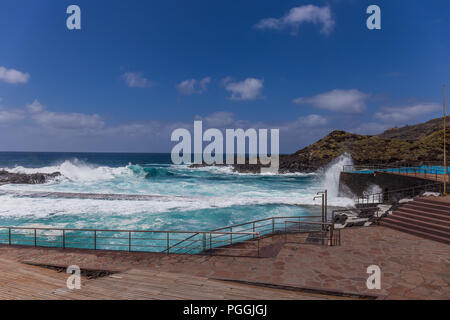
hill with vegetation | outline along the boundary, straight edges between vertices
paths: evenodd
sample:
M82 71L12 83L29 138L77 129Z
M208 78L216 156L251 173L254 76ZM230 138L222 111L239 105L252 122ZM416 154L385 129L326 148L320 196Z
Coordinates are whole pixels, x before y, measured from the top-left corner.
M345 153L350 154L356 164L417 164L430 161L443 161L443 118L437 118L421 124L389 129L378 135L360 135L342 131L334 131L325 137L305 148L298 151L293 154L280 157L280 171L312 171L318 167L326 165L334 159ZM447 116L447 150L450 150L450 120Z

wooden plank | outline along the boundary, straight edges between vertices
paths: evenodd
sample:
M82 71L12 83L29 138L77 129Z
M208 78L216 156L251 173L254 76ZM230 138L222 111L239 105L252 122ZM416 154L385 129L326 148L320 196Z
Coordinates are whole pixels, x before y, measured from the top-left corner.
M83 277L80 290L71 290L66 288L66 282L68 274L50 269L25 264L0 257L0 299L58 299L62 300L73 299L151 299L192 299L196 300L213 299L312 299L330 298L325 296L315 295L292 291L269 288L216 280L183 274L166 272L148 269L132 269L124 272L101 278L88 280Z

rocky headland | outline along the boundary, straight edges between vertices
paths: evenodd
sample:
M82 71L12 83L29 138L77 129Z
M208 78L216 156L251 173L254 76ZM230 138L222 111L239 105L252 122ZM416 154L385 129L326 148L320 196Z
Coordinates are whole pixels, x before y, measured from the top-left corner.
M345 153L349 154L356 165L373 164L405 165L412 164L416 165L430 161L443 161L443 118L438 118L417 125L391 128L378 135L361 135L338 130L332 132L325 137L310 145L290 155L280 155L279 171L283 173L296 172L312 172L327 165L334 159ZM234 165L234 171L245 173L259 173L262 165L248 164ZM447 117L447 150L450 150L450 117Z

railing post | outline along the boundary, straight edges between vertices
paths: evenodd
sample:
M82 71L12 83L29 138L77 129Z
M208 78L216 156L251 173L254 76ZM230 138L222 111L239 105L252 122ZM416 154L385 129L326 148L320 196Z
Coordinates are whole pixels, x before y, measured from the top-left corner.
M333 234L334 228L334 224L333 221L330 227L330 246L333 246Z
M257 250L257 255L259 259L260 255L260 237L258 234L257 243L257 247L258 245Z
M322 223L324 220L324 213L325 215L324 206L324 194L322 194Z
M252 227L254 233L255 231L255 222L253 222ZM253 240L255 238L255 234L253 234Z
M63 228L63 249L65 249L65 231Z
M210 237L209 246L210 250L208 251L210 251L210 255L212 255L212 233L211 232L209 233Z
M11 245L11 228L8 228L9 232L9 245Z
M169 242L170 244L169 236L169 232L166 232L167 249L166 252L167 250L167 254L169 254L170 249Z
M203 241L202 242L203 251L206 251L206 235L207 234L203 233L202 238Z
M274 217L272 217L272 234L274 234L275 228L275 224Z
M97 236L97 232L98 231L94 230L94 250L98 249L97 248L96 244Z
M37 245L36 234L36 227L34 230L34 247L38 246Z
M232 227L230 227L230 245L232 245Z
M129 246L128 251L131 252L131 230L129 233Z

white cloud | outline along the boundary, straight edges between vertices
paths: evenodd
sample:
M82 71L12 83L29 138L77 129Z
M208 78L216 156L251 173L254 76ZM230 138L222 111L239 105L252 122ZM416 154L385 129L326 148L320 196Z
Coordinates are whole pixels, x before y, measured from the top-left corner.
M207 127L220 128L230 127L234 124L236 124L236 121L233 113L229 112L225 112L221 111L222 112L215 112L209 115L202 117L197 115L195 118L197 120L202 120L203 124Z
M314 114L283 122L267 121L268 122L240 119L234 113L222 111L195 117L190 120L177 121L150 120L135 122L123 122L116 125L108 124L100 115L94 114L56 112L51 111L36 100L22 108L10 109L0 109L0 147L5 150L17 151L22 150L69 151L79 150L83 151L112 152L116 151L131 152L169 152L174 145L170 140L171 133L178 128L184 128L192 130L194 119L203 120L203 129L210 128L226 129L239 128L245 129L252 128L259 129L263 128L272 129L278 128L282 131L281 140L282 151L293 151L328 133L327 121L324 117Z
M22 111L20 110L8 110L0 108L0 124L5 124L17 121L22 120L24 119L24 115Z
M47 127L61 129L96 129L104 127L104 122L102 121L100 116L95 114L91 115L78 113L59 113L45 111L36 115L33 118L36 122L42 126Z
M248 78L243 81L239 82L234 82L229 78L225 78L223 82L227 91L231 92L230 100L253 100L261 97L261 92L263 88L263 79Z
M263 19L254 26L258 29L263 30L269 29L280 30L287 28L290 28L292 33L296 34L300 26L305 23L310 23L318 25L321 25L321 33L326 34L330 34L335 24L335 22L332 16L330 6L320 7L313 5L303 5L305 6L294 7L286 14L280 18L269 18Z
M122 75L122 77L127 85L132 88L146 88L150 87L154 84L147 79L147 78L143 77L141 72L127 72Z
M336 89L331 91L319 94L315 96L309 97L302 97L294 99L293 102L300 105L311 105L317 108L323 109L336 112L351 113L361 113L365 110L366 106L365 101L370 96L360 91L355 89L347 90L342 90Z
M355 128L349 129L350 132L359 134L368 135L374 135L382 133L390 127L390 125L385 124L377 122L365 122L367 123L362 123L358 126Z
M39 101L35 100L32 104L25 105L27 110L31 114L31 118L39 125L46 128L55 129L78 129L76 130L85 129L98 129L104 127L104 123L100 116L96 114L68 113L54 112L47 111L45 107Z
M421 118L424 116L436 111L440 110L441 106L436 103L418 103L413 105L398 107L382 107L381 111L374 113L374 118L381 121L386 123L405 124L409 121Z
M0 66L0 80L4 81L4 82L12 84L27 83L30 77L31 76L27 73L22 72L14 69L8 69L2 66Z
M303 117L298 118L296 122L295 123L301 126L310 127L322 126L327 125L328 121L325 117L315 114L310 114L309 116Z
M27 110L32 113L37 113L42 112L45 108L44 106L39 103L39 101L35 100L34 101L32 104L27 104L26 107Z
M183 81L177 85L177 90L182 94L188 95L197 94L201 94L207 90L207 85L211 82L211 78L210 77L206 77L200 80L190 79L188 79Z

